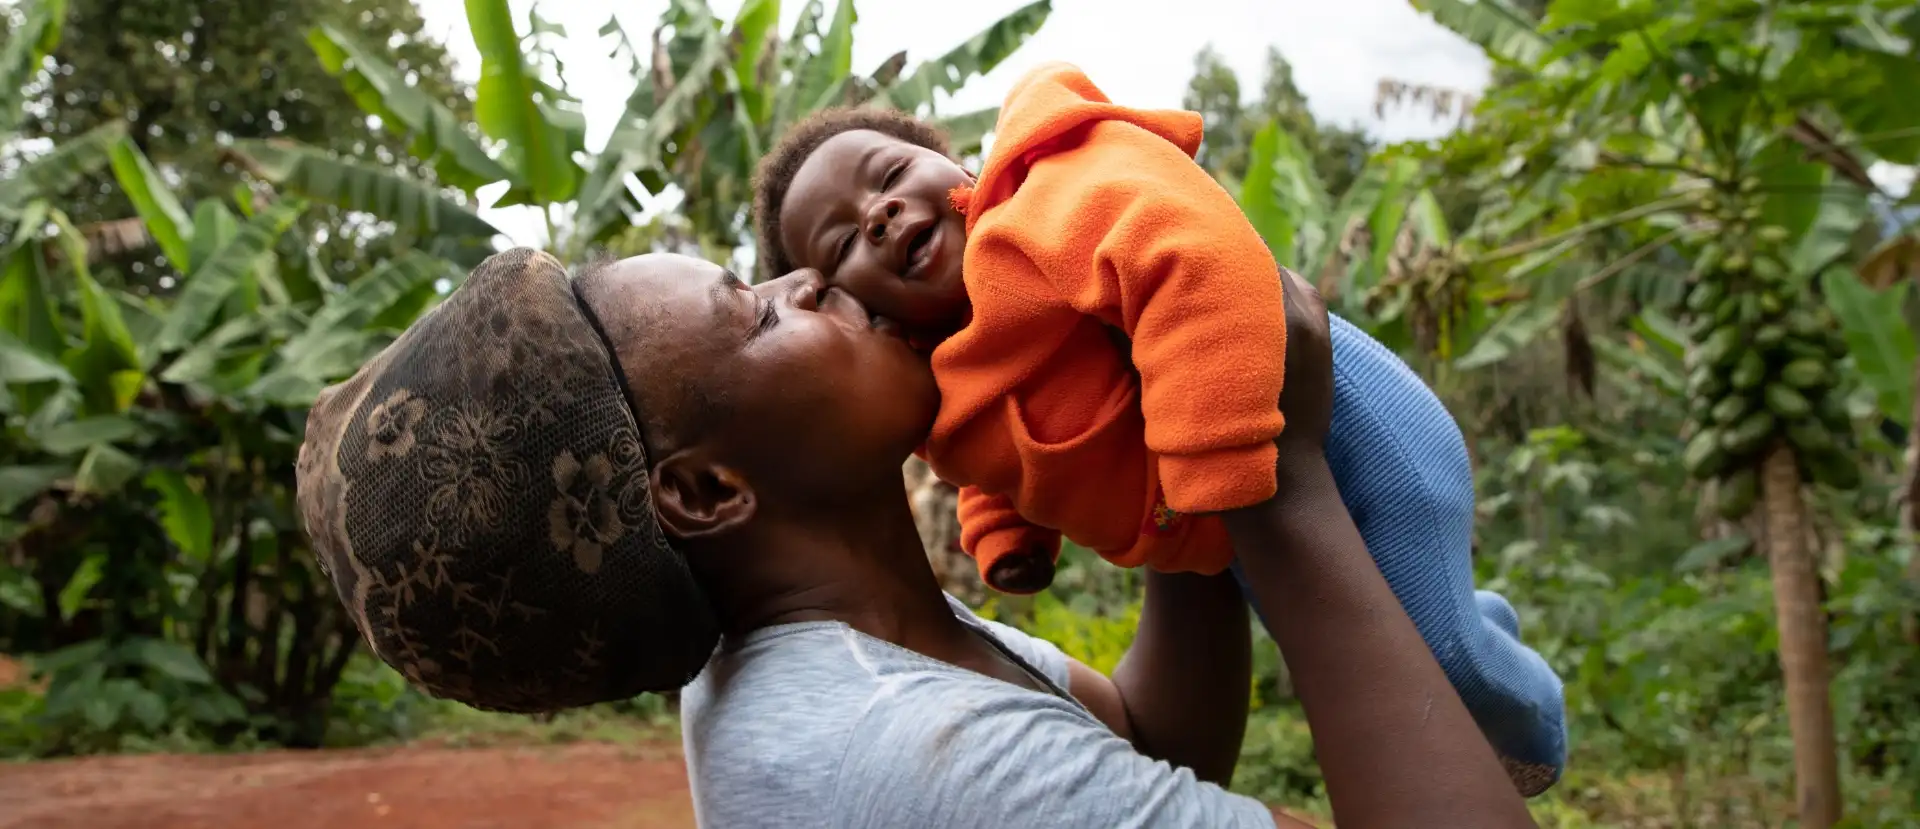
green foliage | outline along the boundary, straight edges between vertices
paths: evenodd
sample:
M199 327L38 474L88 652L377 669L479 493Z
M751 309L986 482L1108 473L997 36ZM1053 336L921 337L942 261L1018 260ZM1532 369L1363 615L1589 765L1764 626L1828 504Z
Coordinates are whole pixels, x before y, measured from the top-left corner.
M1233 791L1274 804L1282 804L1292 810L1326 813L1330 811L1324 784L1314 753L1313 737L1302 714L1295 708L1277 707L1255 713L1250 717L1232 787Z
M34 84L32 74L0 85L10 94L24 89L33 107L24 132L62 145L99 126L124 122L129 136L155 165L173 175L170 180L186 202L229 196L237 178L219 149L226 139L287 138L342 155L406 166L406 139L369 132L350 95L311 54L306 43L308 28L331 24L347 31L381 33L373 54L398 69L411 88L462 113L470 112L444 48L425 34L422 18L409 0L65 0L65 37L50 52L56 67ZM60 206L82 227L131 215L127 195L96 175L82 187L65 193ZM142 258L122 255L115 258L124 269ZM329 254L346 255L345 245L334 245ZM315 217L316 224L332 224L332 217Z
M1575 757L1567 779L1534 806L1543 826L1774 825L1791 804L1792 756L1756 474L1736 456L1775 438L1853 471L1815 470L1804 494L1819 552L1848 808L1857 825L1909 825L1920 810L1920 662L1902 623L1920 608L1894 500L1913 407L1913 291L1863 278L1892 197L1865 189L1856 171L1920 155L1912 53L1920 17L1897 2L1420 2L1414 3L1496 60L1497 80L1460 131L1432 143L1375 149L1362 134L1316 123L1277 51L1254 95L1213 55L1198 58L1187 105L1207 118L1203 163L1234 193L1279 260L1317 280L1337 311L1372 331L1425 373L1460 419L1479 472L1478 581L1514 601L1530 643L1566 678ZM357 638L307 552L292 506L291 470L311 396L352 369L436 299L495 232L470 210L478 187L505 181L506 202L546 210L557 250L693 248L726 256L743 243L750 165L789 125L822 105L892 105L944 120L972 153L997 113L940 113L941 97L994 68L1045 22L1050 3L1027 4L946 53L912 66L901 53L867 76L852 74L853 2L808 2L784 31L777 0L748 0L726 21L699 2L673 2L639 48L614 25L603 31L631 56L636 87L603 153L584 156L577 105L555 79L544 20L510 20L505 2L467 4L484 80L469 104L406 2L277 0L245 16L228 0L95 1L23 2L0 56L0 122L54 140L51 152L6 162L0 188L0 650L24 654L46 684L0 688L0 752L37 755L164 746L359 745L437 733L462 741L657 737L671 710L657 697L532 723L430 700L353 646ZM986 609L1109 671L1130 645L1142 580L1070 545L1050 592ZM1295 808L1325 812L1311 740L1272 642L1257 640L1254 708L1235 788ZM684 215L641 217L634 187L656 194L671 183L686 195ZM105 248L107 224L138 228L134 255ZM369 235L334 219L365 212L391 227ZM248 20L208 41L194 20ZM256 184L235 201L231 165Z
M4 216L12 220L0 275L0 348L9 357L0 378L0 541L0 652L28 654L38 685L5 690L7 752L68 753L198 743L318 745L325 731L330 693L359 639L309 555L293 506L293 468L306 407L322 384L342 377L433 300L435 284L458 277L451 263L421 253L398 259L340 291L315 269L282 269L281 253L292 249L297 264L315 261L313 239L297 232L306 205L245 192L232 209L217 198L182 199L124 122L112 120L26 164L27 175L7 180ZM145 236L164 253L166 298L145 298L117 289L126 280L98 272L93 239L52 202L109 165ZM401 206L411 210L438 197L429 189Z
M172 642L144 637L126 639L113 646L97 638L42 656L32 662L36 676L48 681L44 695L15 692L13 705L1 715L0 730L15 733L14 741L0 743L7 750L67 750L85 752L125 750L158 740L208 733L247 722L248 712L238 699L219 688L205 666L191 650Z
M1901 158L1920 117L1886 87L1913 66L1912 12L1894 3L1414 3L1491 54L1498 78L1462 129L1438 142L1376 151L1343 190L1319 175L1309 127L1272 113L1248 126L1237 79L1203 54L1187 100L1209 123L1204 163L1237 190L1242 208L1281 260L1317 280L1335 310L1369 329L1427 375L1461 421L1479 473L1478 582L1515 602L1524 636L1566 679L1574 752L1568 778L1533 805L1543 826L1771 825L1793 810L1794 747L1754 452L1780 440L1803 457L1804 501L1826 618L1848 826L1909 825L1920 813L1912 706L1920 691L1909 624L1920 599L1892 494L1912 473L1898 453L1913 411L1915 301L1873 216L1893 203L1856 174L1878 158ZM1309 739L1276 660L1259 665L1261 687L1235 787L1311 811L1323 800ZM1071 554L1053 593L1089 627L1138 595L1138 583L1081 574ZM1073 639L1077 623L1049 617L1046 630ZM1877 244L1876 283L1860 279ZM1058 609L1036 598L1033 622Z
M471 193L482 185L509 178L511 174L488 154L458 113L420 87L409 84L399 68L334 25L325 23L308 32L308 43L327 71L336 77L361 111L378 118L391 133L410 139L406 149L412 156L430 164L440 182Z
M236 151L254 174L276 186L348 210L378 216L396 223L409 237L429 237L437 235L471 236L487 240L500 232L465 206L444 196L433 187L382 168L354 162L309 147L282 142L246 141L236 143Z
M841 0L829 20L822 0L809 0L787 38L777 37L778 2L746 2L731 24L717 20L703 2L675 2L663 15L654 53L666 61L666 70L641 79L604 151L594 162L581 189L575 231L590 239L605 239L625 225L631 179L652 193L669 181L685 193L684 212L696 237L730 247L743 241L753 165L788 127L816 110L834 105L889 105L933 118L935 92L950 92L1000 63L1043 24L1051 8L1051 0L1037 0L1005 17L951 51L902 75L907 55L899 53L868 78L851 74L852 25L857 15L853 0ZM954 120L957 153L977 151L982 114L966 114ZM642 56L634 55L637 75ZM806 48L817 38L818 51Z
M1077 611L1050 591L1034 597L1024 616L1016 620L1022 629L1031 634L1057 645L1067 654L1101 673L1110 674L1130 646L1138 623L1141 605L1138 598L1111 613L1089 613ZM993 603L982 610L984 617L993 618L1005 615Z

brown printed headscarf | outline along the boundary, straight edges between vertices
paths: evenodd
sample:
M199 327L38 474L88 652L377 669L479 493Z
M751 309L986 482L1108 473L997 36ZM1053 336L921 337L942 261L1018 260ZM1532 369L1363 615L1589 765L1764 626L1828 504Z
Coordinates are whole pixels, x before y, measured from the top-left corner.
M298 503L320 564L373 652L427 692L484 709L519 712L547 711L680 688L698 674L719 640L717 624L683 557L667 543L650 503L647 453L610 349L559 260L528 248L489 257L460 287L344 383L324 390L309 417L298 466Z

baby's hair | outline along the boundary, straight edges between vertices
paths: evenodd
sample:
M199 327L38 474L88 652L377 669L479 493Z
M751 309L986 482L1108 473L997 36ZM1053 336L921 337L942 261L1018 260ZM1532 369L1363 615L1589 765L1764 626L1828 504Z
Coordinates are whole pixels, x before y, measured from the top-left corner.
M940 128L898 110L872 107L850 108L824 109L809 116L789 129L759 163L753 180L754 202L753 211L760 275L762 279L780 276L792 268L792 262L780 242L781 228L779 214L791 183L804 163L822 144L841 133L859 130L871 130L926 149L951 157L948 136Z

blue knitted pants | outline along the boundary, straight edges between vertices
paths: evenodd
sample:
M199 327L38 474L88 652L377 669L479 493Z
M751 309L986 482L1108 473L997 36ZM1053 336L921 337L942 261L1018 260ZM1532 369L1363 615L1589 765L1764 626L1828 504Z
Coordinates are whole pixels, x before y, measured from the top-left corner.
M1537 795L1557 781L1566 762L1563 685L1545 661L1519 640L1517 613L1498 593L1475 590L1470 556L1475 504L1473 480L1463 438L1451 416L1419 376L1379 342L1338 316L1330 318L1334 374L1334 402L1326 452L1339 492L1372 556L1451 682L1525 796Z

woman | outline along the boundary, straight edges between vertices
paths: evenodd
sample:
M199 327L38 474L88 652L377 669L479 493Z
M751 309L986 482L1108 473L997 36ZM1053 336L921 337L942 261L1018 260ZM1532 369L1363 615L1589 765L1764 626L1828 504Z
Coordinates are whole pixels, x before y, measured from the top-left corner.
M446 302L315 407L301 459L301 504L322 561L375 652L432 692L487 707L532 711L674 687L698 673L683 695L683 729L695 805L702 825L718 827L1274 826L1261 805L1225 792L1245 725L1249 651L1244 605L1231 578L1149 574L1138 639L1111 679L1067 658L1051 645L975 617L939 591L912 522L898 469L927 430L937 402L926 363L855 301L807 270L750 288L717 266L682 257L648 256L594 266L570 282L552 257L516 250L490 259ZM1242 570L1292 669L1341 826L1532 826L1518 795L1359 541L1320 453L1332 394L1325 311L1308 286L1289 283L1288 430L1280 442L1280 495L1229 518Z

